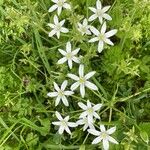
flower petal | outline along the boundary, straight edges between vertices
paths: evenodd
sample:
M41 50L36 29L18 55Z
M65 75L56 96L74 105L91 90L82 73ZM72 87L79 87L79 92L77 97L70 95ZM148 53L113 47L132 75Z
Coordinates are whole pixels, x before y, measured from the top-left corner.
M68 60L66 59L68 58L64 57L60 59L59 59L57 63L60 64L62 64Z
M72 59L74 62L79 63L80 63L80 59L74 56L73 55Z
M100 9L101 11L102 6L101 2L98 0L97 0L96 5L97 9Z
M107 130L107 133L110 134L114 133L116 131L116 127L117 126L113 127Z
M50 97L54 97L58 96L58 92L50 92L46 95Z
M67 74L68 77L74 80L78 81L79 79L79 77L73 74Z
M95 112L94 111L93 115L95 118L100 119L100 116Z
M89 72L89 73L85 75L85 78L86 80L92 77L96 72L97 71L91 71L93 72Z
M76 83L72 84L71 89L73 92L77 87L78 89L79 84L80 86L79 82L74 82Z
M98 136L100 136L100 133L102 133L94 129L88 129L88 132L93 135Z
M64 91L64 95L69 96L75 93L72 91Z
M53 82L55 90L59 91L60 89L57 83L54 82L54 84Z
M98 46L98 52L101 53L104 48L104 42L103 41L99 41Z
M54 16L54 22L56 26L59 22L57 15Z
M101 32L103 35L106 31L106 22L104 22L101 29Z
M62 98L62 101L65 106L69 106L69 104L67 99L64 95Z
M68 126L71 127L77 127L79 125L76 123L72 122L68 122Z
M71 70L73 65L72 63L72 60L70 58L68 61L68 65Z
M93 7L89 7L89 8L92 12L96 13L96 9Z
M58 17L61 13L62 9L62 7L58 7L57 11Z
M62 22L61 20L59 24L62 26L64 25L65 21L65 19L62 20Z
M58 30L56 34L58 39L60 38L60 30L59 32Z
M48 11L48 12L52 12L57 9L58 6L56 4L52 6L51 6Z
M117 30L115 29L110 31L106 33L105 32L105 36L108 38L116 34L117 32Z
M69 31L67 28L61 27L61 32L64 33L68 33Z
M105 7L104 6L102 10L104 13L107 12L110 8L112 6L106 6Z
M48 26L52 28L55 28L55 25L50 23L48 23Z
M60 113L56 111L55 114L59 121L60 120L61 121L62 119L63 121L63 119Z
M55 105L56 107L59 103L61 98L59 97L61 96L58 96L55 101Z
M56 31L55 30L51 30L53 31L49 32L48 36L51 37L56 34Z
M100 110L100 109L102 106L102 104L97 104L93 106L93 108L95 111Z
M63 7L67 9L71 9L71 6L69 4L65 3L64 3Z
M103 146L104 150L109 150L109 143L107 139L103 139Z
M58 134L63 134L64 130L64 127L62 126L60 126L58 132L60 133Z
M97 36L99 36L100 32L95 28L96 27L90 26L90 30L93 31L91 32Z
M52 122L53 126L54 125L60 126L61 124L61 123L57 121L58 122Z
M81 64L79 67L79 76L82 77L84 76L84 65Z
M76 55L80 50L80 48L78 48L72 51L73 56L74 55Z
M113 137L109 136L108 139L111 143L118 144L118 143Z
M97 144L101 142L102 138L99 136L93 140L92 143L93 144Z
M86 81L85 84L85 86L92 90L98 90L97 86L94 84L88 81Z
M103 18L105 18L107 20L112 20L111 16L105 13L103 14Z
M84 98L85 94L85 88L84 84L81 84L80 87L80 93L82 98Z
M100 130L103 132L107 131L106 130L104 125L100 125Z
M109 39L105 39L105 43L106 43L113 46L114 45L112 41Z
M96 19L97 17L96 13L95 15L94 13L93 15L89 17L88 21L90 21L90 22Z
M88 42L92 43L98 41L99 40L98 37L93 37L95 38L90 39Z
M68 82L66 79L62 84L61 86L61 90L64 91L67 86Z
M81 102L78 103L78 104L80 108L82 108L84 110L88 109L87 108L87 106Z
M65 127L66 132L70 134L71 134L71 132L69 128L67 127L69 126Z
M62 49L58 49L58 50L61 54L65 56L67 53L63 50Z

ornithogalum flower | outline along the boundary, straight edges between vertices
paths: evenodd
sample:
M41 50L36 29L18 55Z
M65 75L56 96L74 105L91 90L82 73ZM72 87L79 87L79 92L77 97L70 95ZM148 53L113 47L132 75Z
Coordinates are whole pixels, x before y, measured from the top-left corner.
M55 14L54 19L54 24L49 23L48 26L53 29L51 30L53 31L49 32L49 37L51 37L55 35L55 33L58 39L60 38L60 32L64 33L68 33L69 31L67 28L63 27L64 23L65 23L65 19L59 22L58 18Z
M78 23L78 29L81 34L84 35L84 34L91 35L91 31L89 30L90 26L89 27L88 22L86 18L84 19L82 24L80 23Z
M114 45L110 39L109 38L117 33L117 30L116 29L106 32L106 22L104 22L104 24L102 26L101 31L98 31L95 27L91 26L90 28L92 32L96 37L93 38L88 41L92 43L98 41L99 41L98 46L98 52L101 53L104 48L104 43L108 44L113 46Z
M102 104L97 104L93 106L92 105L90 101L88 99L87 104L88 105L86 105L81 102L78 103L79 107L83 109L84 110L83 114L82 112L79 118L83 118L87 117L88 120L87 120L89 124L93 123L94 122L93 118L96 117L94 118L100 119L100 116L95 112L101 109L100 108L102 107Z
M87 20L92 21L96 19L97 17L102 25L103 22L103 18L107 20L112 20L112 19L106 12L109 10L110 6L107 6L102 8L102 5L100 1L98 0L97 0L96 4L96 8L90 7L88 8L93 12L95 13Z
M79 58L75 56L78 52L79 52L80 48L78 48L72 51L71 48L72 50L71 45L71 43L69 42L67 42L66 47L66 51L62 50L63 49L58 49L59 51L64 57L59 60L58 63L58 64L62 64L67 61L68 61L68 65L71 70L72 68L73 63L72 62L80 63Z
M60 15L62 11L62 8L69 9L71 9L71 7L67 2L66 4L66 0L52 0L52 2L56 3L54 5L50 7L48 11L51 12L55 11L57 8L57 14Z
M56 91L54 92L50 92L46 95L48 96L51 97L57 97L55 102L55 106L57 106L59 103L61 99L62 101L65 106L69 106L68 100L67 100L66 96L69 96L73 94L75 92L69 91L65 91L66 88L68 83L66 79L62 84L61 87L61 89L54 81L54 87Z
M77 127L77 124L73 122L69 122L69 116L68 116L64 118L63 119L60 113L56 111L55 113L57 118L58 118L59 121L53 122L51 123L54 125L59 126L59 131L58 129L59 134L63 134L64 130L65 131L70 134L71 134L71 132L69 128L70 127Z
M108 150L109 148L109 142L116 144L118 144L118 143L113 137L109 136L116 131L116 127L113 127L107 130L106 129L104 125L100 125L100 130L102 131L98 131L95 129L88 129L88 132L93 135L98 136L93 140L92 144L97 144L102 141L103 141L103 148L104 150Z
M74 80L77 81L71 86L71 90L73 91L79 87L80 85L80 93L82 97L83 99L85 95L85 87L87 87L92 90L98 90L97 86L94 84L88 81L88 79L92 77L96 72L94 71L87 73L89 74L84 75L84 65L81 64L79 67L79 77L73 74L70 74L69 72L68 77L69 77Z

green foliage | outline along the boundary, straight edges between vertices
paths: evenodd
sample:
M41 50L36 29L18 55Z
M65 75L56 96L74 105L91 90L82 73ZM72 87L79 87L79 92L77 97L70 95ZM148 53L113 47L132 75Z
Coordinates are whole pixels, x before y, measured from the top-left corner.
M113 20L108 23L108 28L115 28L119 30L116 36L112 39L115 44L114 48L107 46L102 53L98 54L95 45L89 44L86 36L82 37L76 28L75 23L81 20L85 17L89 17L91 13L87 8L95 5L95 0L70 0L73 7L72 12L65 10L63 12L61 18L66 18L68 29L72 24L73 28L67 35L63 34L59 40L55 38L49 38L48 33L49 29L46 24L53 20L53 16L47 11L52 3L50 0L0 0L0 94L0 132L1 136L0 141L0 150L18 150L22 149L35 150L75 149L84 150L96 150L101 149L101 145L90 145L93 137L84 132L79 128L75 129L72 136L65 134L61 136L56 133L56 128L50 123L55 120L54 112L57 110L61 111L63 115L70 115L73 120L77 120L78 112L77 102L82 100L79 95L71 98L70 108L60 107L55 108L53 99L46 96L48 92L53 90L53 81L60 83L66 78L66 74L70 71L66 65L58 65L56 64L60 56L57 49L65 47L66 42L70 39L75 47L81 47L80 55L84 55L82 61L86 66L85 71L94 70L97 72L96 77L92 80L99 87L99 92L93 92L87 89L87 95L85 99L90 99L93 103L106 102L101 114L105 125L117 125L117 130L115 136L120 145L111 145L110 149L117 150L147 150L150 148L149 144L150 132L150 64L150 0L103 0L103 5L112 5L110 12ZM76 66L71 71L73 73L77 73L78 67Z

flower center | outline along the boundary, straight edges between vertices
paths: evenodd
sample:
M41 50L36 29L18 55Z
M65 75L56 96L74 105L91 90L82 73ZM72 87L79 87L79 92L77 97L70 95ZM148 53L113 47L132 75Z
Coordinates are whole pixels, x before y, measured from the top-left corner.
M62 7L64 3L62 0L59 0L57 4L59 7Z
M80 77L79 82L81 84L85 83L85 81L86 81L84 77Z
M58 94L60 97L64 96L64 93L61 89L58 93Z
M104 34L100 34L98 37L98 39L104 41L105 37L105 35Z
M61 30L61 25L59 23L56 27L56 30L59 31Z
M93 114L94 111L92 107L91 108L87 108L89 109L87 110L89 114Z
M67 122L64 120L62 120L61 123L63 127L67 127Z
M105 139L107 138L107 134L104 132L102 132L101 135L102 138Z
M71 53L67 53L66 56L67 59L71 59L72 57L72 53L70 52Z
M98 9L96 12L97 16L102 16L103 12L103 11Z

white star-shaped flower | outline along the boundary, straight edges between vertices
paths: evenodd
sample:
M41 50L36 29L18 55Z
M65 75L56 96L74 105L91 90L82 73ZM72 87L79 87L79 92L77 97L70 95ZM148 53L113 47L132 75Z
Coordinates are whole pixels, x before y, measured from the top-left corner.
M73 66L72 62L80 63L79 58L75 56L78 52L79 52L80 48L74 49L76 50L71 51L72 47L71 49L71 43L69 42L67 42L66 47L66 51L59 49L58 48L59 51L64 57L59 60L58 63L58 64L62 64L67 61L68 61L68 65L71 70L72 68L72 64Z
M80 65L79 68L79 77L73 74L68 74L68 78L69 77L74 80L77 81L71 86L71 90L73 91L79 87L80 85L80 93L82 97L83 99L85 95L85 87L87 87L92 90L98 90L97 86L94 84L88 81L88 79L92 77L96 72L94 71L87 73L89 74L84 75L84 65Z
M54 24L49 23L48 26L52 28L52 30L53 31L49 32L49 37L51 37L56 34L56 35L59 40L60 36L60 32L64 33L68 33L69 31L67 28L63 27L64 23L65 23L65 19L59 22L58 18L55 14L54 19Z
M67 100L66 96L69 96L75 93L72 91L65 91L66 88L68 83L66 79L62 84L60 89L59 87L54 81L54 87L56 91L54 92L50 92L46 95L48 96L51 97L57 97L55 102L55 106L57 106L59 103L61 99L62 101L65 106L69 106L68 100Z
M108 44L113 46L114 45L110 39L109 38L117 33L117 30L115 29L111 30L107 32L106 31L106 22L104 22L104 25L103 23L100 33L95 27L91 26L90 28L92 32L96 37L93 38L88 41L92 43L98 41L99 41L98 46L98 52L101 53L104 48L104 43Z
M67 2L66 4L66 0L52 0L52 2L56 3L54 5L50 7L48 11L51 12L55 11L57 8L57 14L60 15L62 10L62 8L69 9L71 9L71 7Z
M84 104L80 102L78 103L79 107L83 109L84 110L83 114L82 112L79 118L83 118L87 117L88 120L87 120L89 124L93 123L94 122L93 117L98 118L96 119L100 119L99 115L95 112L101 109L100 108L102 107L102 104L97 104L93 106L92 105L90 101L88 99L87 104L87 105Z
M97 17L102 25L103 19L104 18L107 20L112 20L112 19L106 12L109 10L110 6L106 6L102 8L102 5L100 1L98 0L97 0L96 4L96 8L90 7L88 8L93 12L95 13L87 20L92 21L96 19Z
M79 23L78 22L78 27L79 33L80 31L82 35L87 34L87 35L91 35L91 33L89 29L90 27L88 24L88 22L86 18L83 20L83 24Z
M73 122L68 122L69 120L69 116L68 116L63 119L59 112L56 111L55 113L57 118L58 118L59 121L53 122L52 123L53 125L60 126L58 132L60 133L58 134L63 134L64 130L65 131L70 134L71 134L71 132L69 128L70 127L77 127L77 124Z
M85 125L83 127L83 131L84 131L88 128L92 129L96 129L95 128L93 124L93 122L89 122L87 117L83 117L85 118L79 118L81 119L77 121L77 124L80 125Z
M118 144L118 143L115 139L110 136L110 135L116 131L116 127L113 127L107 130L106 130L104 125L100 125L100 130L102 131L98 131L94 129L88 129L88 132L93 135L98 136L93 140L92 144L97 144L102 141L103 141L103 146L104 150L108 150L109 148L109 142L116 144Z

